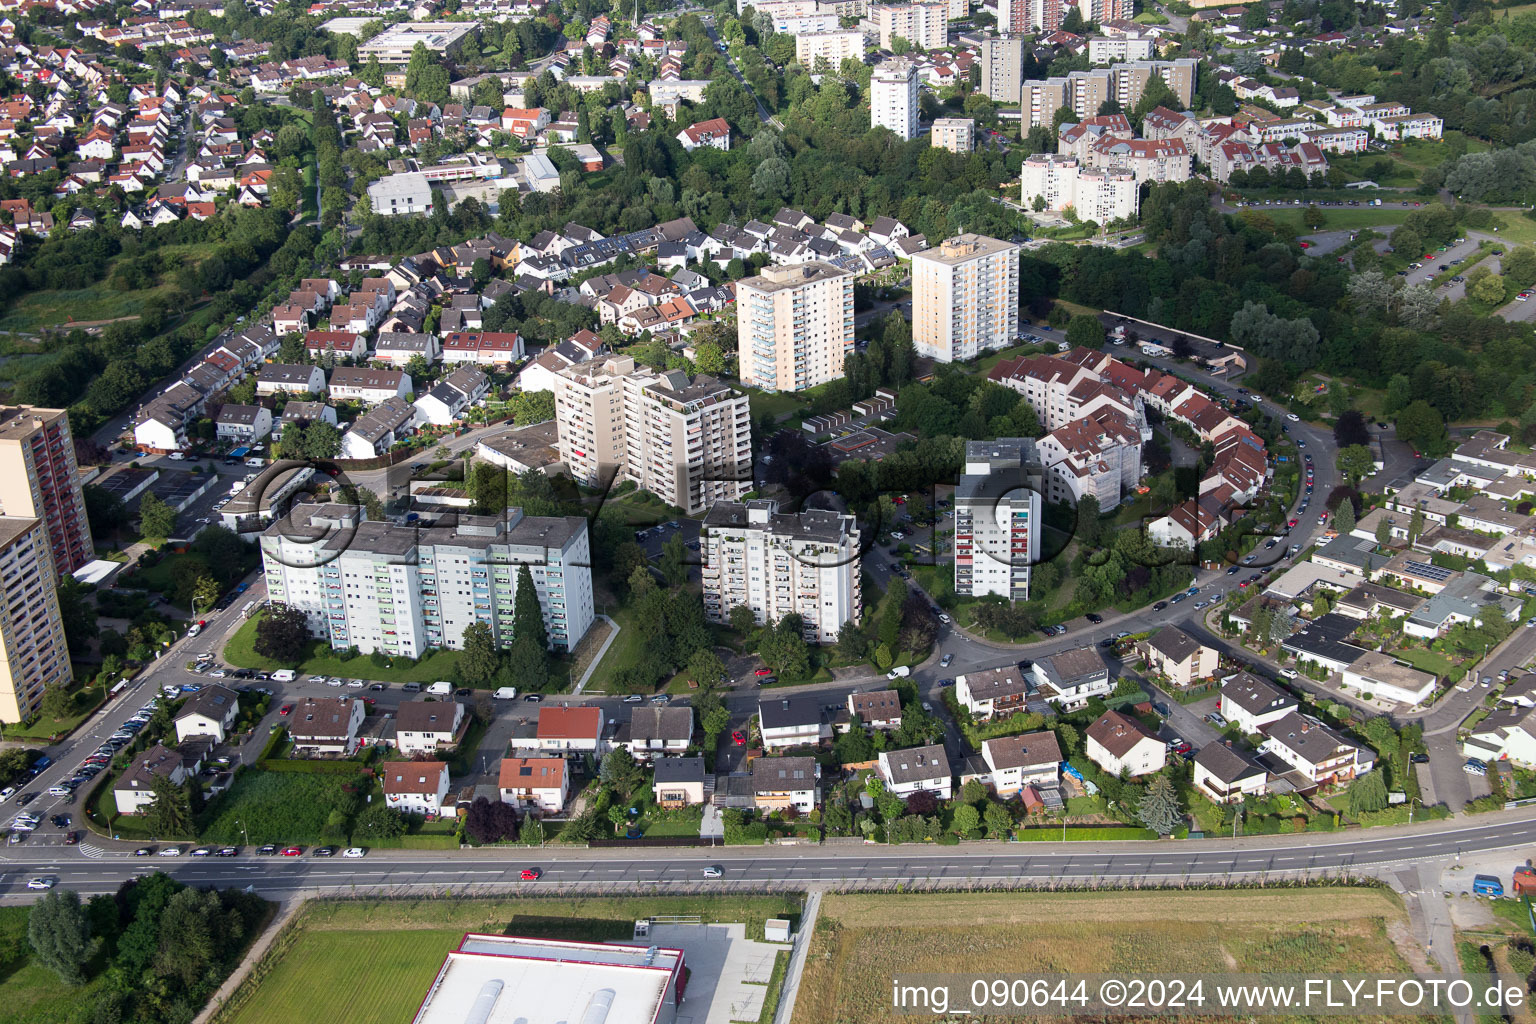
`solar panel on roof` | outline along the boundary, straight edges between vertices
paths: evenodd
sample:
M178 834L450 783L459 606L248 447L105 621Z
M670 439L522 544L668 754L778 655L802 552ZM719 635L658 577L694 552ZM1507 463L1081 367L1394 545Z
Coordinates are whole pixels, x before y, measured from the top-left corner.
M1452 574L1454 570L1428 563L1408 559L1404 564L1408 571L1423 578L1438 582L1445 582Z

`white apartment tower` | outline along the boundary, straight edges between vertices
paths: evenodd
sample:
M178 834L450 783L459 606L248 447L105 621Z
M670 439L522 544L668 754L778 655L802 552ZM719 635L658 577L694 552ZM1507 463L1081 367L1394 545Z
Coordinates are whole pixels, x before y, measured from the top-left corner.
M1043 475L1034 439L1022 438L967 442L964 470L955 492L954 588L958 596L1000 595L1012 601L1028 599L1032 566L1039 561Z
M520 565L528 564L553 650L571 650L585 634L594 618L590 547L586 521L578 517L528 517L514 507L501 516L459 516L451 522L403 525L369 520L358 505L302 504L267 528L259 540L270 599L305 612L312 632L338 651L356 646L360 652L418 657L432 648L462 649L464 628L483 622L501 647L510 646Z
M944 363L974 359L986 351L1006 347L1016 340L1018 329L1020 251L1017 245L969 232L946 240L936 247L916 253L912 258L914 343L918 353Z
M928 51L944 49L948 43L948 28L949 8L947 2L898 5L877 5L869 7L869 15L878 33L880 49L894 51L893 40L898 37L903 38L914 47Z
M574 480L590 486L607 486L616 478L628 479L693 515L717 500L736 500L752 488L749 405L746 396L704 374L691 379L681 371L658 372L636 368L630 356L610 356L567 367L555 376L557 447Z
M769 391L799 391L842 377L845 354L854 350L854 274L825 263L811 262L801 264L765 267L760 275L737 282L738 352L743 383Z
M743 503L721 502L710 509L701 526L703 597L707 617L716 622L728 622L731 610L740 604L752 609L758 623L776 622L791 613L802 615L806 642L826 644L835 643L842 625L861 616L860 538L855 516L824 510L805 510L796 514L780 513L776 501L754 500Z
M875 68L871 78L871 115L873 127L886 127L903 140L909 140L917 134L919 118L917 67L914 62L901 58L894 58L883 62Z

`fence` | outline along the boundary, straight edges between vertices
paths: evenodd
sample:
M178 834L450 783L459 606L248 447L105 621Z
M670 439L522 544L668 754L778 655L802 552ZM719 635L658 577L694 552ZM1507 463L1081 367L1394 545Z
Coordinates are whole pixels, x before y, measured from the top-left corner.
M694 837L656 837L650 838L626 839L622 838L604 839L593 839L588 841L588 846L594 848L622 848L669 847L676 848L709 847L724 845L722 840Z

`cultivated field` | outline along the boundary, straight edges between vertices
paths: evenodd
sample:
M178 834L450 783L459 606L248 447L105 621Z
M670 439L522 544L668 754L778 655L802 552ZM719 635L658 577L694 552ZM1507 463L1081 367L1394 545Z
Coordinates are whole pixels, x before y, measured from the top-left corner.
M1372 888L1179 893L1165 892L831 896L824 898L798 993L792 1024L830 1024L910 1021L889 1010L891 977L899 973L1000 973L1011 978L1036 973L1087 973L1360 972L1405 973L1424 962L1408 931L1404 911L1394 894Z
M699 899L684 897L633 898L617 899L452 899L409 901L317 901L306 907L226 1008L215 1017L215 1024L291 1024L303 1020L334 1024L403 1024L412 1018L447 953L467 931L592 940L631 939L634 920L651 916L699 915L707 922L746 922L748 937L761 938L767 917L799 917L799 900L758 897Z

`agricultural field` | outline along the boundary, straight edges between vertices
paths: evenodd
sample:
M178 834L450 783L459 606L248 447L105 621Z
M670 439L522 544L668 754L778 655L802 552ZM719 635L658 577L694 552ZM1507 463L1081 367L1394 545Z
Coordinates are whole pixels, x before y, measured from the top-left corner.
M1341 972L1402 973L1424 966L1423 954L1409 933L1405 912L1394 893L1374 889L978 894L836 895L823 898L791 1024L906 1020L889 1008L891 976L903 973L1002 972L1011 977L1036 972L1083 973Z
M521 899L314 902L305 908L231 1000L213 1019L214 1024L290 1024L295 1021L324 1021L328 1024L368 1024L410 1021L447 952L469 931L587 940L630 939L635 919L663 915L699 915L707 922L746 922L748 937L762 938L764 920L770 917L798 918L800 902L789 898L749 897L708 899L688 897L625 898Z

